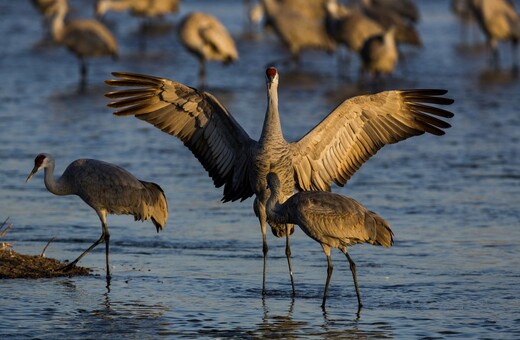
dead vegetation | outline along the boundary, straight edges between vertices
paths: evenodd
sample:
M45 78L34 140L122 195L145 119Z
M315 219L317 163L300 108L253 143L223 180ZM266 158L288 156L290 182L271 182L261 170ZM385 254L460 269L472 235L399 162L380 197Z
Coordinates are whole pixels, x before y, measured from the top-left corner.
M57 260L44 257L43 253L50 242L46 245L41 255L28 255L20 254L12 249L12 245L6 242L0 242L0 279L31 278L47 278L63 276L68 276L89 275L91 271L89 268L75 266L69 270L63 272L62 268L68 264ZM11 228L13 224L7 224L8 218L0 226L0 240Z

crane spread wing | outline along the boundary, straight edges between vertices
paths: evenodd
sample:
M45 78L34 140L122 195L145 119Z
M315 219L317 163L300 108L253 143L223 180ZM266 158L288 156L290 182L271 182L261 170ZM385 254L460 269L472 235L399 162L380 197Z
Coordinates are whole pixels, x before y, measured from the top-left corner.
M116 72L112 74L119 79L105 81L110 86L125 86L138 88L115 91L107 93L106 97L119 99L106 105L113 108L120 108L113 113L117 116L132 115L151 124L165 132L179 138L192 152L200 162L213 180L216 187L225 185L223 201L243 200L253 195L253 191L248 178L251 154L256 142L250 138L246 132L215 97L209 93L198 90L168 79L145 75Z
M442 90L406 90L402 91L387 91L372 95L359 96L346 100L335 109L306 135L298 141L290 144L292 154L296 185L297 190L329 190L332 182L342 187L362 165L366 161L385 145L399 142L407 138L427 132L436 135L444 135L443 129L449 128L450 124L436 117L452 118L453 113L424 103L430 103L440 105L448 105L454 102L450 99L440 96L448 91Z

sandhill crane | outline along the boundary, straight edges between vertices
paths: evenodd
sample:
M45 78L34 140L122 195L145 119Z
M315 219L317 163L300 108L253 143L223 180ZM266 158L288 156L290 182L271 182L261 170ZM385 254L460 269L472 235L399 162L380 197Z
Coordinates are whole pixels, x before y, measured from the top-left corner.
M80 91L86 85L87 69L87 58L106 56L112 56L113 59L117 59L118 51L117 41L108 28L99 21L92 19L78 19L65 21L65 17L68 11L68 4L67 0L56 0L56 13L53 19L52 26L52 31L53 39L58 43L64 46L74 54L75 54L80 63Z
M110 11L114 11L119 12L128 11L134 16L146 18L157 18L172 13L178 13L180 5L180 0L97 0L96 5L96 15L101 16Z
M394 71L398 58L399 53L398 52L395 40L395 28L391 27L388 31L382 34L373 36L366 40L360 52L360 54L362 61L362 71L368 71L374 75L385 74L390 74Z
M102 232L101 237L95 242L76 259L66 266L63 270L68 270L73 266L85 255L100 243L105 242L106 248L106 278L110 279L109 254L109 244L110 236L106 220L107 214L124 214L133 215L135 219L143 221L151 219L158 232L164 228L168 217L168 208L166 198L162 189L157 184L140 180L124 169L115 165L94 159L79 159L72 162L57 180L54 176L55 160L50 154L40 153L34 160L35 166L27 178L27 183L38 170L44 169L44 182L47 190L56 195L77 195L87 204L95 210L101 222Z
M52 18L55 14L57 7L55 4L57 0L31 0L32 4L42 17L42 22L45 30L48 32L47 27L48 29L48 24Z
M324 22L325 18L325 4L326 0L261 0L261 4L263 9L267 26L272 28L282 43L289 51L293 62L298 62L302 51L304 50L313 49L323 50L330 53L335 51L336 47L336 43L327 33Z
M98 18L102 18L106 13L111 12L123 12L128 11L132 8L133 0L97 0L95 3L95 13Z
M221 22L215 17L209 14L198 12L194 12L185 16L180 25L178 33L180 40L187 50L197 58L199 62L199 77L200 87L204 87L206 79L206 62L212 60L219 61L225 64L225 65L236 61L239 57L234 41L230 34Z
M421 46L422 44L420 36L418 32L411 21L404 19L397 10L392 10L393 7L388 8L384 5L379 4L373 0L362 0L362 9L365 15L366 15L375 21L386 30L390 30L391 26L395 28L395 40L400 44L406 44L414 46ZM398 2L400 5L402 2ZM391 6L391 4L386 5Z
M180 4L180 0L96 0L96 16L99 18L103 17L107 12L124 12L128 11L131 15L142 19L142 27L145 34L150 23L156 19L162 19L167 15L179 12Z
M368 17L358 8L341 5L335 0L328 0L326 6L326 26L329 33L338 43L343 44L352 52L358 53L367 39L375 35L384 33L384 28L375 21Z
M450 7L452 12L459 20L461 24L461 37L463 42L468 42L469 35L471 27L475 24L476 20L474 11L472 5L472 0L451 0Z
M347 252L347 246L362 243L390 247L393 243L393 234L388 223L374 212L370 211L354 199L330 192L318 191L299 192L285 200L278 175L271 172L267 175L267 183L270 190L270 196L266 205L267 218L279 224L290 223L298 225L304 232L308 236L320 243L327 257L327 276L322 303L324 309L333 267L330 254L330 248L338 248L345 254L349 262L352 274L358 302L358 312L362 305L357 280L355 264ZM287 247L289 247L289 235L287 235Z
M178 12L180 7L180 0L97 0L95 9L97 18L103 17L106 13L111 11L118 12L123 12L128 11L131 15L140 19L141 20L140 39L140 46L141 50L146 50L146 37L151 30L153 23L162 19L169 14L174 14Z
M420 17L420 13L418 8L416 4L411 0L360 0L363 2L373 7L377 7L382 9L387 12L391 12L396 14L410 22L415 23L419 21Z
M295 189L299 191L320 190L329 191L332 183L343 186L360 167L384 145L394 143L426 132L435 135L443 135L450 125L434 116L448 118L454 116L451 112L421 103L448 105L454 101L443 96L446 90L427 90L387 91L372 95L360 96L345 100L300 140L288 143L283 136L278 107L278 89L279 75L275 67L266 69L267 107L261 135L258 141L253 140L228 111L213 95L165 78L132 73L113 72L116 79L104 81L110 86L128 86L133 88L106 93L106 97L118 99L106 105L118 109L113 113L117 116L133 115L178 138L189 148L209 174L216 187L224 186L222 201L244 200L255 195L254 210L260 222L263 242L264 263L262 291L265 295L266 258L268 250L266 238L266 222L268 222L274 235L281 238L291 231L292 225L280 225L267 219L265 207L269 195L266 180L267 172L275 172L281 180L283 197L290 197Z
M516 52L518 41L520 38L520 17L511 4L505 0L472 0L475 16L480 27L486 36L488 44L492 50L493 56L493 62L498 66L498 42L502 40L511 41L513 47L514 57L516 59ZM516 64L516 60L513 62Z

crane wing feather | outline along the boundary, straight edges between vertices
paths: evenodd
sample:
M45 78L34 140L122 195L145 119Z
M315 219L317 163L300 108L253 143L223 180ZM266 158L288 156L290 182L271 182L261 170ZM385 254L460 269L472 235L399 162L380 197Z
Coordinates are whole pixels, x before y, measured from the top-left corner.
M296 189L301 190L329 190L332 182L343 186L362 165L366 161L385 145L399 142L410 137L420 135L426 132L436 135L444 135L443 129L449 128L450 124L436 117L451 118L453 113L436 107L424 104L448 105L454 102L450 98L440 97L448 91L442 90L419 90L387 91L376 94L360 96L345 100L307 134L299 140L290 144L296 183Z
M225 185L223 201L228 201L248 198L254 193L249 181L248 174L253 150L257 142L252 140L249 136L221 103L212 95L170 80L153 76L130 73L114 72L115 79L106 81L107 85L135 87L107 93L106 96L116 100L106 105L118 109L113 113L117 116L123 116L132 115L153 125L163 131L180 139L192 152L207 171L217 187Z

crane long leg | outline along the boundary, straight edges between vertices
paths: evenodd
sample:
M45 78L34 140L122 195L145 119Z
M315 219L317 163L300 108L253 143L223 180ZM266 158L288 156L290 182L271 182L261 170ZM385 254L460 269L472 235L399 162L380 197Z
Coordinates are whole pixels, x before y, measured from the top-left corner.
M515 72L518 68L518 42L514 41L513 40L512 47L512 59L513 61L512 66L513 64L512 68Z
M87 64L84 58L80 58L80 80L78 84L78 93L82 93L86 89L88 73Z
M106 276L108 280L111 276L110 274L109 257L109 246L110 236L108 228L105 222L102 224L103 228L103 232L105 241L106 249Z
M101 237L95 242L87 249L77 258L66 266L62 268L62 270L66 271L71 269L81 258L89 252L99 244L105 241L105 232L104 227Z
M205 87L206 81L206 68L205 61L202 59L200 59L199 62L199 79L200 85L198 86L202 89L206 88Z
M350 269L352 273L353 278L356 292L357 296L358 304L358 311L362 306L362 304L359 290L357 281L356 266L354 262L349 255L345 248L345 254L348 260L350 265Z
M254 206L255 213L257 213L260 224L262 236L263 244L263 249L262 247L263 255L263 276L262 291L262 295L266 295L266 268L268 248L267 242L266 231L267 216L266 215L265 206L258 201L260 200L255 199Z
M292 294L295 295L295 288L294 284L293 273L290 258L291 254L290 245L290 225L287 225L286 228L286 255L288 263L292 288Z
M328 289L329 285L333 270L333 267L331 258L330 254L327 254L327 266L328 264L327 271L327 275L325 287L323 295L323 298L321 307L324 308L325 308L326 299L328 294Z

